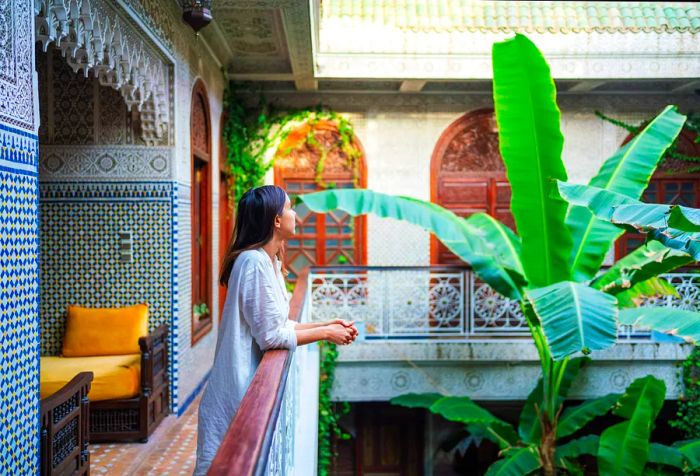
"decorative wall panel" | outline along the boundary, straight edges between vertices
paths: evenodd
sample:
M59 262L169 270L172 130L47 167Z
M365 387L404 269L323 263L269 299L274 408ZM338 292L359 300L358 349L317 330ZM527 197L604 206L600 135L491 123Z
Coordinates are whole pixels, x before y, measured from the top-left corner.
M169 180L172 174L172 147L120 146L81 146L59 145L42 145L40 149L40 173L42 181L53 180L111 180L137 180L152 179Z
M168 324L171 334L171 375L177 375L178 353L174 344L178 334L177 323L174 319L177 305L176 270L173 262L177 246L175 205L174 201L175 185L170 182L150 183L128 182L49 182L41 185L41 243L40 258L42 278L40 311L41 319L41 351L45 356L59 353L64 331L66 306L70 304L97 307L118 307L143 302L149 305L149 328L153 329L162 323ZM132 233L133 257L128 263L119 260L119 234L122 230ZM173 402L177 397L177 377L170 380Z
M77 3L72 1L67 5L61 0L36 0L34 7L36 30L36 41L40 42L44 52L54 43L60 48L63 56L74 72L81 71L86 78L91 71L101 84L118 90L129 108L140 112L141 132L143 140L150 144L161 140L169 128L170 116L170 68L157 49L151 46L131 23L123 20L118 11L120 7L111 2L98 1Z
M0 123L14 126L33 131L35 126L34 107L32 41L33 33L31 21L32 11L28 0L7 0L0 3Z
M50 46L46 54L38 47L36 53L39 82L40 114L42 121L39 132L42 144L66 145L111 144L147 145L142 136L142 119L137 111L130 111L120 92L103 85L94 77L86 77L73 71L63 58L59 49ZM161 138L148 141L149 146L162 146L168 144L169 131L165 129Z
M38 183L36 170L37 154L37 136L10 128L0 124L0 206L0 461L0 474L37 474L38 434L39 347L38 326L38 248L37 197ZM0 32L0 40L6 37Z
M39 274L38 207L37 203L38 187L37 165L38 159L38 138L36 134L36 94L33 88L32 5L31 0L7 0L0 2L0 342L0 474L38 474L39 432L39 359L38 296Z

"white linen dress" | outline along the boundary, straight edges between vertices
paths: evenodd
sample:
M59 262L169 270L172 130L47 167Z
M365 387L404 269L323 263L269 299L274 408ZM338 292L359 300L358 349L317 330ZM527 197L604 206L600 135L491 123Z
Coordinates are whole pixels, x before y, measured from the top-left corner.
M242 252L236 260L229 279L226 298L219 330L213 365L200 404L198 422L197 461L194 476L205 475L209 468L260 362L265 350L279 348L294 350L297 344L294 330L295 322L288 319L289 303L280 264L275 256L274 263L263 248Z

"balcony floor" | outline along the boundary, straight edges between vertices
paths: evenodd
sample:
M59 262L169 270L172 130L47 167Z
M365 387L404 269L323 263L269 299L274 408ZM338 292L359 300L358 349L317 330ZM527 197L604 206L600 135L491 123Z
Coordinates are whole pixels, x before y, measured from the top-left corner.
M173 415L168 416L156 430L146 444L132 443L121 444L117 443L94 444L90 446L91 456L90 473L97 475L173 475L191 475L194 469L195 462L198 406L199 408L199 396L179 419Z

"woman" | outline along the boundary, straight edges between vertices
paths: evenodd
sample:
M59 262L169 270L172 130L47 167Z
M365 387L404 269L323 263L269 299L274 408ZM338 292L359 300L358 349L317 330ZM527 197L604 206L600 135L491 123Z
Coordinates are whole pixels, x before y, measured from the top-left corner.
M284 244L295 232L296 215L284 190L275 186L262 186L246 192L239 201L233 239L222 264L220 283L228 288L222 315L213 365L199 408L197 459L194 475L205 475L209 468L260 362L263 352L269 349L284 348L293 350L298 346L323 340L342 345L349 344L355 340L358 332L352 322L337 320L321 323L298 323L288 320L289 305L281 256Z

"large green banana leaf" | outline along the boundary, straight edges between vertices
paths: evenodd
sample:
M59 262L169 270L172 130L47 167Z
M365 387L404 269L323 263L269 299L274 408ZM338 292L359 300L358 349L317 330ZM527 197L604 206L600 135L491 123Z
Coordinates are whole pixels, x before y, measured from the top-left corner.
M640 203L616 206L610 219L614 222L618 222L631 225L635 228L642 230L646 228L651 229L673 228L685 232L696 232L700 231L700 209L692 208L679 205L655 204L651 204L639 202Z
M662 297L663 296L674 296L678 297L678 293L675 287L666 280L660 277L653 277L644 281L637 283L628 289L619 293L615 294L618 304L618 308L622 309L627 308L635 308L643 305L645 299Z
M557 183L560 196L570 204L576 206L580 206L588 208L596 217L606 221L612 221L612 215L616 207L629 204L640 204L640 201L618 193L587 185L574 184L561 181Z
M521 239L511 229L490 215L483 213L475 213L464 219L468 224L473 225L475 229L482 231L482 239L493 245L491 249L497 257L497 261L508 270L511 269L517 273L515 279L521 279L525 276L520 259L521 247Z
M682 470L687 464L686 459L682 452L676 448L656 443L651 443L649 449L648 462L651 463L661 464L675 467Z
M611 410L621 396L618 394L608 394L608 395L591 400L586 401L578 406L568 408L562 413L557 426L557 438L562 438L569 436L578 431L595 418L604 415Z
M687 458L689 465L690 469L695 469L700 468L700 439L696 439L694 440L687 440L674 443L673 447L678 449Z
M420 394L412 393L401 395L390 400L390 403L410 408L424 408L428 409L437 401L445 397L444 395L437 393L422 393Z
M522 244L521 257L527 280L532 287L539 287L570 279L569 257L572 244L570 233L565 225L566 205L553 186L552 179L566 180L566 172L561 157L563 138L560 129L560 112L556 103L556 90L546 61L535 45L523 35L517 34L515 38L493 44L494 95L495 111L499 132L500 149L512 191L511 208Z
M597 217L632 231L638 231L649 234L650 238L658 241L670 248L687 253L696 260L700 260L700 232L688 232L670 227L669 222L682 226L685 222L687 227L694 226L688 217L692 216L691 209L684 210L677 206L654 204L646 204L614 192L583 185L576 185L560 182L558 186L561 195L571 204L585 206Z
M313 212L323 213L339 209L353 216L371 213L384 218L392 218L405 221L421 227L431 232L454 253L471 266L481 279L505 296L517 300L521 298L520 287L525 279L518 273L522 268L517 255L513 250L517 250L517 237L510 235L492 222L482 228L475 225L476 221L470 222L435 204L409 197L395 196L364 189L334 189L315 193L300 195L299 200L303 201ZM515 281L512 276L519 276Z
M631 476L641 474L648 459L649 449L649 441L652 425L658 414L664 401L666 389L664 382L651 376L647 376L636 380L628 387L612 413L627 420L609 427L601 434L598 453L598 468L601 476Z
M467 397L448 397L435 393L416 394L412 393L395 397L389 401L393 404L413 408L425 408L451 421L463 423L471 433L476 433L493 441L503 449L510 448L518 442L518 437L511 425L497 418L487 410L479 406Z
M488 469L485 476L525 476L540 468L540 464L537 450L535 446L527 446L529 447L515 448L505 452L504 458L493 463Z
M588 435L571 441L556 448L555 459L560 462L564 458L576 458L582 455L596 455L598 450L599 440L599 435Z
M658 241L652 240L641 246L619 260L603 274L592 282L590 286L612 294L623 292L637 284L659 275L670 271L693 261L689 255L680 251L670 249Z
M637 326L641 328L649 328L659 332L671 333L679 336L694 343L700 342L700 313L676 308L666 307L641 307L621 310L619 314L619 320L621 324Z
M597 175L590 180L589 185L616 192L635 199L640 198L661 158L680 132L687 117L677 113L675 106L668 106L630 141L604 162ZM604 258L613 242L622 232L611 224L597 218L585 207L574 206L569 208L566 221L572 233L573 241L571 264L574 280L579 281L590 279L598 272Z
M579 283L567 281L554 284L546 287L528 291L526 295L540 321L554 360L560 360L574 353L581 351L587 353L591 351L604 349L614 344L617 334L616 320L618 311L615 297Z

